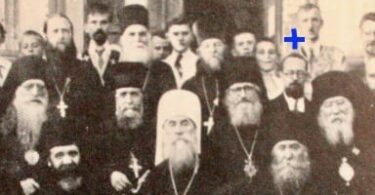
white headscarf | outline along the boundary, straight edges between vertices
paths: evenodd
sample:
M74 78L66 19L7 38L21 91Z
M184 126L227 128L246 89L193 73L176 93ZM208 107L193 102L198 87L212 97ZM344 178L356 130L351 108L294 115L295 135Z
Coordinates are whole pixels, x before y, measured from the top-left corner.
M174 116L185 116L191 119L195 123L196 127L197 144L195 149L200 155L201 151L201 105L199 99L196 94L185 90L176 89L178 90L171 90L165 93L161 98L159 102L158 108L157 123L156 152L155 159L155 166L159 165L163 161L168 158L169 150L169 146L163 146L164 141L168 138L164 129L163 130L163 125L165 121Z

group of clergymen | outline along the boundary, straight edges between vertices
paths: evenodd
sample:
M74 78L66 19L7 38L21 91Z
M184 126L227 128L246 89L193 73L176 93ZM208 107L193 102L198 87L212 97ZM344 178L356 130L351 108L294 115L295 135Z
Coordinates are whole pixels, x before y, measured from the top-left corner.
M354 74L344 72L344 58L338 49L318 44L319 31L323 22L318 6L308 4L301 7L297 15L300 29L304 32L307 42L299 52L292 53L280 60L276 44L270 39L261 39L257 41L251 31L241 29L231 33L228 40L228 26L223 22L221 13L204 14L192 22L184 17L170 21L164 35L150 36L147 9L139 5L124 6L118 17L123 31L117 47L108 41L108 31L112 16L110 9L103 4L93 4L88 11L86 31L90 38L88 49L77 59L72 23L66 16L59 14L49 17L44 25L45 40L31 31L25 33L20 44L21 57L11 65L2 64L0 106L2 119L0 126L0 188L1 194L129 194L164 195L247 194L277 195L302 194L349 194L368 195L375 194L375 127L374 96L358 72ZM366 44L365 72L371 70L371 56L375 56L375 13L368 13L361 22L362 32L367 35ZM196 50L191 49L193 35L197 44ZM168 45L170 41L172 51L166 53Z

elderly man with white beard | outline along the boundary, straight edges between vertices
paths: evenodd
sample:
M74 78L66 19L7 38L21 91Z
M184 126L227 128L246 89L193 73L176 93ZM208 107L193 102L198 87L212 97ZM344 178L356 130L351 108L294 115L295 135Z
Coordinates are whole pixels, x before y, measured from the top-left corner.
M159 194L168 195L187 195L210 194L215 186L216 178L212 171L214 167L207 167L202 158L208 157L201 155L201 112L200 103L198 97L191 92L184 90L171 90L164 94L159 102L157 124L157 136L155 162L156 167L153 170L147 183L147 189L144 194L151 195Z
M312 172L313 163L310 158L309 148L312 143L309 139L309 135L311 135L311 129L307 128L308 123L293 123L287 115L292 113L286 111L277 115L269 125L270 133L266 148L264 151L267 155L267 169L262 170L261 177L262 182L257 189L257 194L278 195L293 195L304 194L313 195L326 194L320 189L319 189ZM247 194L247 189L242 187L240 194Z
M128 193L137 194L142 187L145 180L153 163L154 146L155 134L149 121L144 119L144 112L146 108L144 102L144 94L142 89L147 73L147 68L138 63L120 62L113 71L113 80L110 84L112 92L108 99L108 106L113 116L101 125L100 129L94 138L91 138L91 148L97 148L96 155L91 156L91 162L95 163L94 165L102 183L98 190L102 194L118 194Z
M314 146L311 148L312 152L312 157L316 162L316 173L320 181L328 191L328 194L374 194L374 178L375 174L374 163L375 163L373 126L366 120L367 110L369 102L363 99L363 97L368 97L366 89L361 81L344 73L338 72L330 72L317 77L313 82L313 100L312 105L313 114L316 118L317 125L315 134L317 134Z
M152 52L151 35L149 31L149 17L148 10L144 7L140 5L127 5L119 13L119 21L123 31L122 35L120 39L120 44L122 48L122 56L120 57L120 61L125 62L135 62L140 64L147 68L148 72L144 87L143 86L145 103L148 103L148 108L145 112L145 118L152 119L156 116L157 105L160 98L163 93L169 90L177 87L172 70L166 63L158 60L152 60Z
M24 194L28 195L36 192L40 186L39 185L37 176L39 157L39 152L37 148L41 132L42 125L47 119L47 109L49 102L45 70L46 62L40 58L31 56L22 58L15 62L9 74L11 81L5 87L10 96L11 100L5 115L1 121L1 141L2 157L0 166L1 171L5 173L6 178L3 182L7 183L7 194Z
M210 141L213 145L213 155L217 156L215 160L216 165L222 169L217 173L222 175L224 185L214 194L235 194L233 190L245 184L250 184L256 186L258 178L258 171L262 169L264 165L264 156L261 148L267 136L264 130L263 120L263 108L266 100L265 89L261 87L262 83L261 75L245 63L234 64L225 74L226 88L223 101L227 112L226 117L221 119L214 127L209 137ZM253 194L250 190L248 194Z

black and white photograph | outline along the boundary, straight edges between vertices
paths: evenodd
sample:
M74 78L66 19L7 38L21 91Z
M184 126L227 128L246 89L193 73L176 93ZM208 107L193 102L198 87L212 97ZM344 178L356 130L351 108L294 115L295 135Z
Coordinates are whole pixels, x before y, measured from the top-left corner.
M0 195L375 195L375 0L0 0Z

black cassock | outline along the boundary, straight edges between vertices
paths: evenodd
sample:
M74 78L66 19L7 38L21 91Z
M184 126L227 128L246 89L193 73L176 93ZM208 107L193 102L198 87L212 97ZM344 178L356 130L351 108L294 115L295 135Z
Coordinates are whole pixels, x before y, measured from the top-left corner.
M247 157L236 134L234 127L226 120L222 120L222 121L214 126L213 132L210 136L210 141L213 145L213 153L216 159L213 163L216 167L220 167L217 173L223 180L220 188L215 191L215 194L221 194L225 195L236 194L236 190L246 185L251 189L247 194L254 194L255 188L260 180L260 173L265 169L266 163L266 158L265 150L268 133L266 129L254 126L239 128L238 129L242 138L247 151L250 152L254 139L256 141L253 152L252 159L257 171L257 173L250 181L244 170ZM254 138L257 130L258 134L255 139Z
M374 185L375 179L375 157L374 153L375 149L374 138L371 134L371 132L359 132L354 130L355 139L353 144L349 146L338 146L334 147L330 146L322 136L317 136L316 145L311 147L311 155L313 168L312 172L314 176L318 178L319 186L321 188L329 194L375 194L375 189Z
M212 171L214 167L208 167L203 164L201 164L193 180L193 170L188 171L185 173L178 176L174 175L174 179L176 186L178 194L182 194L186 191L186 195L206 195L213 194L214 189L218 187L218 179L213 171ZM175 195L175 190L172 183L172 177L170 171L169 164L168 160L166 160L153 169L148 179L147 180L146 187L142 193L142 194L147 195ZM190 188L187 187L189 183L191 183Z
M2 185L4 188L0 190L2 192L5 194L22 194L22 189L20 185L20 181L29 178L33 178L36 182L40 182L40 177L41 167L43 163L40 159L35 165L27 162L25 158L25 154L28 150L24 149L17 139L16 130L14 130L7 135L2 137L0 146L1 150L0 169L3 179L5 180L1 180ZM38 152L40 158L41 154L37 147L33 150Z
M126 175L133 185L132 190L136 191L138 186L143 188L143 184L138 185L138 181L143 175L146 179L148 175L147 171L153 167L154 147L154 139L150 133L154 129L150 129L148 124L133 130L123 130L118 128L115 124L115 122L109 122L107 123L112 125L107 125L109 132L105 135L101 141L97 141L97 149L95 157L99 183L97 191L101 194L120 194L127 193L134 194L129 192L129 189L119 193L115 191L111 184L110 179L111 174L115 171L119 171Z
M47 62L48 64L46 68L47 76L47 81L49 85L50 89L48 89L49 95L49 109L48 107L49 118L62 118L65 111L65 117L72 117L80 119L82 121L87 119L87 113L86 111L88 107L87 102L88 97L89 93L86 92L87 86L87 82L83 76L82 78L82 73L84 72L83 67L78 59L74 56L67 58L59 60L59 57L54 56L57 54L49 53L47 51ZM63 104L60 105L60 103L65 103L65 105Z
M155 120L156 116L157 108L159 100L163 94L169 90L177 88L177 85L175 81L172 69L168 65L161 61L152 61L148 66L148 71L144 83L144 97L145 95L144 103L146 104L145 115L145 120Z

